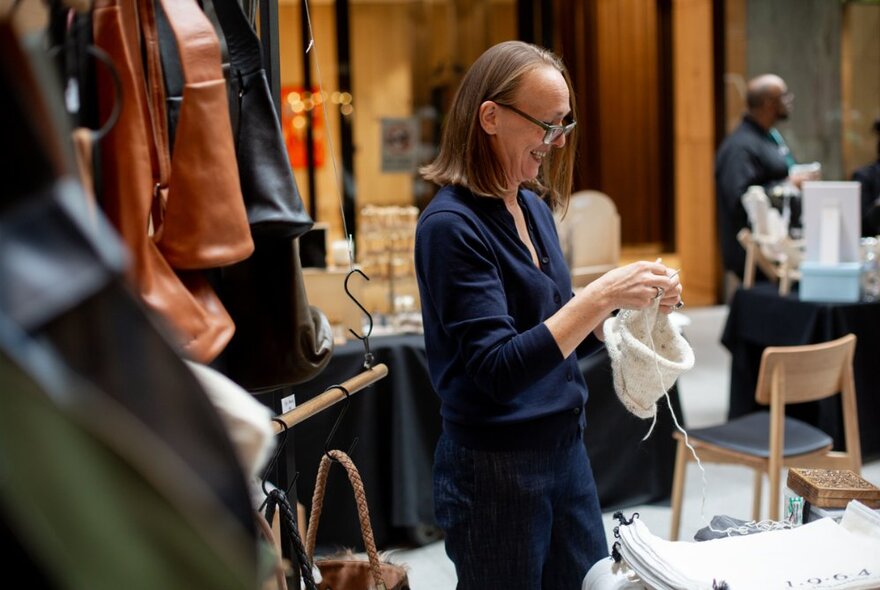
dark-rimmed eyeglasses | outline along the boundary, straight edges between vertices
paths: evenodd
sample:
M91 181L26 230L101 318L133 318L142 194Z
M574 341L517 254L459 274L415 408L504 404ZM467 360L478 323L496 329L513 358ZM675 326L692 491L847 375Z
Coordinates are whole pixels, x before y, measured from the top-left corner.
M500 103L495 103L512 111L523 118L541 127L544 131L543 143L547 145L551 144L562 135L568 136L576 126L577 122L575 121L561 125L548 124L533 117L511 105Z

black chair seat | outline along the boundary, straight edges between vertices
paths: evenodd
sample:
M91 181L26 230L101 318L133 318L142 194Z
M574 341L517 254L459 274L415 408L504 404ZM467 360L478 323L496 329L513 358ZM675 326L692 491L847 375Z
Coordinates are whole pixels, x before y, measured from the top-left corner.
M770 412L766 411L759 411L736 418L724 424L690 431L689 436L714 445L764 458L769 457ZM794 456L819 450L832 444L832 438L821 430L794 418L786 417L784 425L784 445L783 456Z

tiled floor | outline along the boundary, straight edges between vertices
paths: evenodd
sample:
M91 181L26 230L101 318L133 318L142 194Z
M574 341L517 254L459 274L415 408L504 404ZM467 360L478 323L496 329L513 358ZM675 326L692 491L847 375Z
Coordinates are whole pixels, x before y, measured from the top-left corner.
M679 387L685 422L691 428L718 423L726 417L730 364L729 355L719 342L726 315L727 307L720 306L688 310L687 316L691 323L684 330L695 351L696 363L694 368L679 379ZM751 510L751 472L747 469L733 466L705 465L705 505L703 505L703 489L701 473L695 464L691 464L687 476L680 539L689 539L712 515L721 514L747 518ZM439 541L421 548L398 551L392 559L396 562L408 564L411 586L416 590L447 590L455 588L456 582L454 567L445 554L443 542ZM654 534L663 537L669 536L670 516L669 504L635 506L625 510L626 515L636 512ZM880 460L864 466L863 477L876 484L880 484ZM611 545L614 522L610 512L605 515L606 534Z

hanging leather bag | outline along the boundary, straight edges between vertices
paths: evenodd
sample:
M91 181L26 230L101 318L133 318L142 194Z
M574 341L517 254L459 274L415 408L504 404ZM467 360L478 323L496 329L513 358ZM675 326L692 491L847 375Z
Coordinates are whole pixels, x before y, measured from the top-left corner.
M245 261L221 269L216 283L221 300L235 322L236 331L219 364L228 376L252 392L268 391L305 382L317 375L328 364L333 348L332 331L324 314L307 301L296 239L311 227L312 221L305 210L287 158L280 126L263 68L259 41L236 0L216 0L206 3L206 8L212 8L225 40L229 63L228 75L230 110L242 191L255 244L255 253ZM162 4L156 11L158 41L167 96L169 134L175 136L184 83L177 45Z
M272 98L263 63L260 42L237 0L210 0L226 43L229 67L228 76L231 120L242 190L252 233L255 237L297 238L308 231L314 223L306 211L291 169L275 104Z
M162 179L167 177L166 159L161 158L153 136L160 134L162 127L154 128L157 118L151 107L162 106L150 103L144 82L146 78L141 62L141 49L137 7L134 0L96 0L93 11L94 42L111 56L119 74L123 102L118 122L102 140L101 160L102 186L100 198L104 211L127 245L131 254L129 276L144 302L167 320L176 331L178 345L193 359L205 363L210 362L221 352L232 336L234 324L206 279L198 274L186 277L186 284L172 269L149 233L151 210L163 191ZM99 70L97 74L101 119L108 118L118 97L112 78ZM198 165L213 169L212 162L205 161Z
M308 304L296 239L257 238L255 252L247 261L221 269L218 291L238 327L223 356L227 375L246 389L253 392L268 391L305 382L316 376L329 363L333 350L332 330L326 317L320 310Z
M318 559L314 562L321 573L322 580L317 585L318 590L362 590L368 588L380 590L408 590L410 586L405 568L400 565L380 561L373 536L363 484L356 467L348 455L340 450L331 450L322 457L320 464L314 492L306 542L306 551L309 562L313 560L318 525L323 504L324 493L329 469L334 460L344 467L354 490L362 534L368 560L359 560L352 557Z
M157 129L159 159L170 159L167 194L159 209L159 220L154 219L157 245L165 258L175 269L200 269L218 267L243 260L254 251L241 190L229 116L226 85L222 72L220 42L210 22L194 0L158 0L174 37L184 81L173 146L169 146L165 105L165 89L153 6L151 2L141 2L141 21L149 70L148 85L156 115L153 122Z

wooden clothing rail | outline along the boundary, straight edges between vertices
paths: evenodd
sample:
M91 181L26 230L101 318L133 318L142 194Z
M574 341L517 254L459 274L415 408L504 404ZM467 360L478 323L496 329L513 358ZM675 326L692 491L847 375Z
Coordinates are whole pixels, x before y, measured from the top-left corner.
M280 415L276 416L276 420L280 420L289 428L301 422L343 400L347 397L341 386L352 395L383 378L388 374L387 365L380 363L347 380L336 387L329 388L322 393L290 411ZM272 427L277 435L286 429L275 420Z

